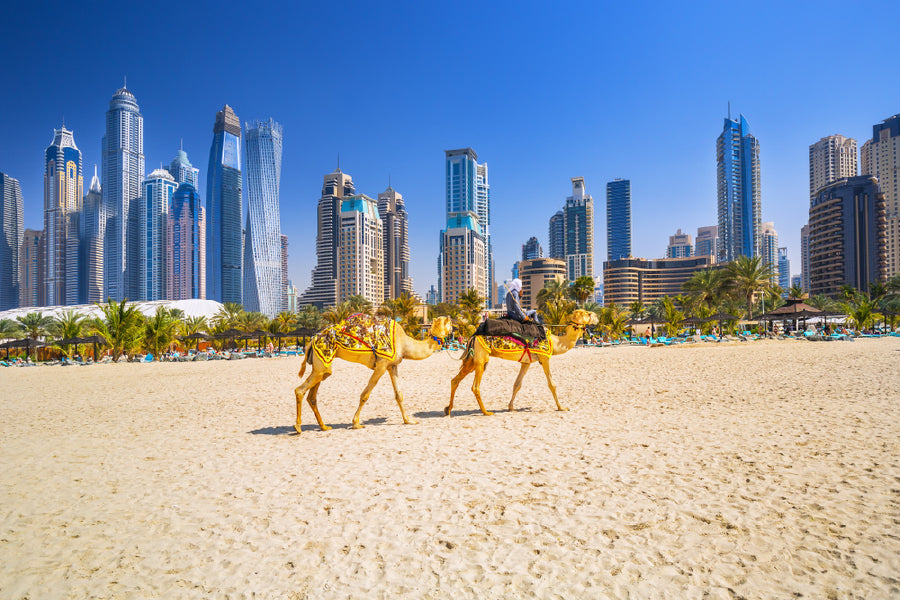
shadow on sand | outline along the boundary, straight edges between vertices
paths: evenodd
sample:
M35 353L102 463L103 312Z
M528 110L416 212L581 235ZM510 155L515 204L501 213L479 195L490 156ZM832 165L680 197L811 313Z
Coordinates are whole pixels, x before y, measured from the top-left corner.
M298 435L293 425L287 426L265 427L247 432L253 435L292 436ZM386 422L388 418L382 417L367 419L362 421L364 425L378 425ZM321 431L317 423L303 424L300 431ZM351 423L326 423L334 429L351 429Z

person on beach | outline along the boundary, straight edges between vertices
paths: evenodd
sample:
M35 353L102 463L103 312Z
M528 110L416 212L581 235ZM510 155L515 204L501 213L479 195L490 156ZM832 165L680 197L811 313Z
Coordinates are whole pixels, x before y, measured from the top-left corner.
M519 297L522 287L521 279L517 278L512 280L509 286L509 290L506 296L506 300L507 316L510 318L520 322L535 322L539 325L543 325L543 320L538 314L536 310L523 310L521 306Z

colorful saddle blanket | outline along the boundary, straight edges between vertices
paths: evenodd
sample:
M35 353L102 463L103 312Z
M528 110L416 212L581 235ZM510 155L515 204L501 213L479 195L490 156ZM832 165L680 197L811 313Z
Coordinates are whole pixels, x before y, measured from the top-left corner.
M542 357L549 357L552 353L552 342L549 337L541 340L534 340L530 343L526 343L520 340L510 337L492 336L488 337L478 336L474 339L495 356L520 362L533 362Z
M338 324L330 326L316 335L312 342L312 350L323 362L327 367L331 365L339 347L349 351L364 354L372 354L392 360L396 357L396 337L397 323L393 320L362 314L355 314Z

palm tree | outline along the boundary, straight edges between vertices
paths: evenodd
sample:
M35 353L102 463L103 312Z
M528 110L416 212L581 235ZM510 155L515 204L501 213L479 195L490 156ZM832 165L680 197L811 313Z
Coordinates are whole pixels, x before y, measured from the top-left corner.
M55 337L60 340L81 337L83 332L84 326L86 321L85 317L77 313L73 308L58 315L50 326L50 330ZM70 347L65 353L70 359L73 351L77 349L77 345L74 350Z
M0 319L0 339L18 338L22 334L22 329L19 323L11 319Z
M185 336L203 332L208 332L209 326L206 316L199 315L197 316L182 318L180 327L181 335Z
M569 288L571 296L579 305L582 305L594 294L595 284L593 277L587 276L580 276L573 282Z
M763 292L772 286L773 268L771 264L764 263L761 257L740 256L726 266L730 286L736 294L746 300L747 316L748 320L752 319L753 298L756 293Z
M791 299L802 299L805 294L801 285L795 284L790 287L788 291L788 297Z
M858 290L849 284L845 284L840 287L840 292L842 301L846 303L853 302L851 301L856 298L861 294Z
M163 306L159 306L153 316L146 319L143 326L144 333L143 340L144 348L151 354L158 357L163 349L169 346L175 338L175 334L181 322L172 312Z
M866 295L859 294L848 302L842 304L843 310L853 323L858 330L865 330L870 324L874 324L875 314L878 309L878 304L877 300L871 299Z
M36 313L28 313L23 316L15 317L27 334L27 337L35 340L39 337L47 336L48 328L52 325L53 319L48 316L45 317L41 311Z
M332 324L336 324L346 320L350 316L356 312L352 309L348 301L343 301L325 311L322 315L327 322Z
M887 295L891 297L900 297L900 273L893 275L885 284Z
M726 275L724 271L720 269L706 269L696 272L682 285L682 289L706 305L710 310L710 314L712 313L722 297L726 286Z
M539 309L543 317L544 321L547 325L564 326L568 321L568 317L576 307L576 302L565 299L558 299L560 300L548 301Z
M643 319L646 313L647 309L646 305L640 300L635 300L630 304L628 309L632 319L637 320Z
M297 314L288 311L284 311L277 314L275 318L272 321L277 324L277 328L275 330L269 329L269 331L276 332L286 332L291 330L296 324L296 320Z
M371 302L362 295L357 294L349 297L347 301L351 308L353 314L359 313L368 315L372 314L373 306Z
M482 297L475 289L471 288L460 295L457 301L460 308L461 318L460 324L466 336L470 336L475 330L478 324L481 320L481 314L484 307L486 298Z
M876 281L869 284L869 297L875 300L880 300L886 296L888 292L887 284L880 282Z
M808 299L807 304L822 311L831 312L836 309L836 302L830 298L822 294L818 294Z
M321 312L315 305L305 305L299 313L297 313L296 320L298 326L318 330L325 326L326 321Z
M240 304L232 302L226 302L220 310L212 318L215 329L222 331L232 328L237 328L240 321L241 315L245 312L243 308Z
M116 358L126 352L131 353L138 345L143 335L142 326L145 319L134 304L128 305L126 300L117 303L110 298L106 304L97 304L103 314L102 318L98 317L94 319L90 323L91 328L102 338L111 349L113 358Z
M567 299L567 292L570 282L566 279L552 279L547 281L542 289L538 292L537 299L538 305L542 310L546 303L556 303Z
M603 308L598 315L598 324L602 332L608 337L612 339L616 339L624 333L628 321L629 315L618 307L614 302L609 307Z

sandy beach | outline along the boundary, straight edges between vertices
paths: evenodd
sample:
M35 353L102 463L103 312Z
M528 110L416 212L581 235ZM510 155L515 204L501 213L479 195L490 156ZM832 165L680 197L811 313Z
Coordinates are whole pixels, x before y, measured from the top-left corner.
M553 359L554 376L567 412L557 412L539 366L529 372L513 413L505 410L518 365L492 359L482 389L491 418L480 415L467 379L460 388L453 418L442 415L457 362L445 353L400 366L401 385L417 425L403 425L386 376L362 412L365 430L348 428L369 370L339 361L319 392L319 407L333 431L321 432L305 406L303 435L292 435L300 359L0 369L0 598L831 598L900 598L900 337L846 342L767 341L670 347L580 348Z

